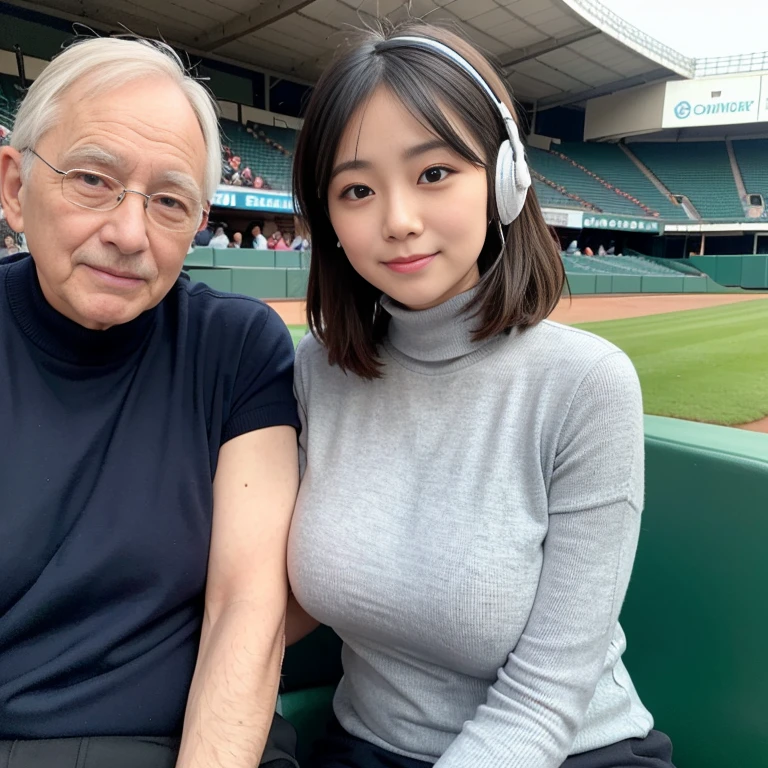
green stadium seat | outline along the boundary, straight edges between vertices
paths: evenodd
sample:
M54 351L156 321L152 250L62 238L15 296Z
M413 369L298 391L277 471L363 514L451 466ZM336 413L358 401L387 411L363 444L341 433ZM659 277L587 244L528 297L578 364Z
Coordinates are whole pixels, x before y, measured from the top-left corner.
M639 142L628 144L630 149L656 176L672 194L686 195L703 219L744 220L745 212L740 200L726 146L724 141L698 142Z
M756 139L754 140L732 140L732 146L742 177L747 194L762 194L764 201L768 202L768 139Z
M764 768L768 751L768 729L765 724L765 693L768 688L768 658L763 647L768 629L768 614L761 609L764 583L768 582L768 561L764 553L768 527L768 438L764 435L728 428L650 416L646 418L646 496L643 524L634 572L620 619L629 639L625 661L641 697L654 715L656 726L672 738L677 768ZM280 703L281 711L298 729L300 758L305 758L331 714L332 691L339 678L339 640L325 627L287 651L283 669L285 685Z
M563 142L557 149L624 192L631 195L654 210L658 211L663 219L674 220L688 220L688 216L681 206L671 201L667 196L663 195L618 145L605 143Z
M231 120L221 119L222 140L223 144L229 146L234 154L241 157L241 168L250 167L255 177L259 175L267 182L272 189L286 191L291 189L292 154L288 157L247 131L244 125Z
M561 208L584 209L584 206L577 201L570 198L545 183L534 178L533 185L540 206Z
M551 152L535 148L529 147L527 151L530 164L533 169L548 179L563 186L568 192L578 195L581 199L599 207L602 211L635 217L647 217L648 213L634 203L607 188L596 179Z
M20 81L17 77L5 74L0 74L0 124L7 128L12 128L14 124L16 112L21 98Z

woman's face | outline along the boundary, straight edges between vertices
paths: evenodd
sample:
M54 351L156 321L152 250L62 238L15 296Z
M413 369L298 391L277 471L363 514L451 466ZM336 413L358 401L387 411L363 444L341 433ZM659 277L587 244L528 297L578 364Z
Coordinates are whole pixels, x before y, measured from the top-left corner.
M9 235L7 235L4 239L4 246L7 248L11 248L15 243L13 237Z
M348 123L338 148L328 192L330 219L341 245L353 268L367 281L411 310L431 308L474 286L479 280L477 261L488 231L486 169L473 165L451 150L446 143L416 120L388 89L380 87ZM455 115L447 111L446 116L463 139L482 157L481 149Z

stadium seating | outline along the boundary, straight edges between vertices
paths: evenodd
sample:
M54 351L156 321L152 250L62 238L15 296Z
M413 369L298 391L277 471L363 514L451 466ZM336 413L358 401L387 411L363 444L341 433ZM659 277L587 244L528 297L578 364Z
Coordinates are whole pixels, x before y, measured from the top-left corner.
M686 276L678 271L663 264L640 257L619 256L589 257L563 255L563 261L568 279L568 292L572 295L652 293L698 293L721 292L725 290L711 279L698 274Z
M687 196L704 219L725 219L736 220L746 218L738 193L725 143L721 141L707 142L656 143L648 142L634 142L629 145L630 150L641 160L672 193Z
M760 606L768 571L763 532L768 536L768 520L762 500L768 496L768 443L765 436L740 430L659 417L646 416L646 502L637 558L621 620L628 638L626 665L643 701L654 715L656 727L670 735L678 768L764 768L768 751L768 731L765 727L765 692L768 688L768 658L763 650L768 621ZM299 730L299 758L304 758L330 716L330 701L340 674L340 640L324 627L287 650L283 670L282 714Z
M18 104L20 96L20 92L17 86L19 82L18 78L3 74L0 74L0 124L8 128L12 128L15 114Z
M535 177L533 184L541 206L582 210L594 206L606 213L645 218L657 213L662 220L687 221L688 216L683 208L666 197L617 145L610 144L565 142L548 151L531 147L527 151L532 170L578 199L573 199ZM636 141L628 147L672 193L686 195L704 219L745 219L745 213L739 198L724 142L645 143ZM298 134L294 129L253 123L249 128L232 120L222 120L223 143L242 159L242 167L250 167L254 175L260 175L272 189L290 190L292 157ZM768 199L768 140L733 142L748 191L763 193ZM0 80L0 116L2 108L2 80Z
M306 252L235 249L195 248L186 258L184 268L192 280L204 282L214 289L269 299L304 298L306 294L310 253ZM562 255L568 281L564 291L564 295L668 293L720 293L740 292L742 288L726 288L710 276L681 261L624 256L588 257ZM768 257L763 255L761 263L764 275L768 267ZM741 265L741 257L725 257L733 261L737 258ZM757 273L753 268L748 274Z
M584 200L597 206L603 211L636 217L641 216L646 217L648 213L635 204L607 188L597 180L567 161L548 151L530 147L528 153L531 167L547 178L562 185L570 192L577 195Z
M230 147L234 155L238 155L241 159L241 168L250 167L254 176L261 176L272 189L281 190L291 190L291 175L292 157L285 155L247 131L245 126L234 121L221 119L223 144Z
M757 139L753 140L732 140L732 145L742 177L747 194L761 194L764 200L768 200L768 139Z
M577 201L567 197L543 182L533 178L533 185L540 205L561 208L566 208L583 209L584 207Z
M567 272L577 274L599 274L622 275L652 276L673 277L677 278L681 275L675 270L640 257L620 256L589 257L581 256L563 256L563 261Z
M624 192L629 194L660 213L662 218L673 220L689 220L682 207L663 195L617 144L566 142L557 147L559 151L586 167ZM612 208L610 212L620 213Z
M264 124L253 124L254 129L258 134L263 133L265 137L282 146L292 154L294 153L298 135L298 131L289 128L277 126L271 126Z

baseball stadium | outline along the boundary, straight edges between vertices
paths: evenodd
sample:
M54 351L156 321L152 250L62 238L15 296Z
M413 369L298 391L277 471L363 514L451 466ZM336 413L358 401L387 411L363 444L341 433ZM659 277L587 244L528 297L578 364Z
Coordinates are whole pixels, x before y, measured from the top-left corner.
M636 686L661 729L672 737L678 768L768 768L768 665L762 643L768 624L758 602L768 575L760 531L768 533L768 51L695 60L661 43L595 0L239 0L20 0L0 3L0 142L8 142L22 95L51 59L77 36L139 35L162 39L174 47L215 96L219 106L224 169L212 206L207 237L194 239L183 267L191 279L218 290L264 299L282 316L297 344L307 332L305 300L312 243L296 212L292 189L292 162L304 109L316 81L351 28L414 17L457 28L495 61L515 96L536 195L561 252L568 286L550 319L603 336L628 354L639 374L645 410L646 490L639 550L621 621L632 641L625 656ZM337 638L324 628L287 650L279 706L298 731L304 752L322 730L340 668ZM17 238L0 215L0 236Z

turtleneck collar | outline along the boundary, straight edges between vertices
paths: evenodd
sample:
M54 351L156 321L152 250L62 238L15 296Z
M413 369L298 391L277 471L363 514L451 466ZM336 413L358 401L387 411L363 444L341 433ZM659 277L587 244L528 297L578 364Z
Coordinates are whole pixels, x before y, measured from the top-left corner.
M58 312L48 303L41 289L33 259L29 254L23 254L14 259L9 268L6 281L6 292L10 308L22 331L37 347L58 360L84 366L103 366L124 361L140 347L148 336L157 316L157 307L143 313L131 322L115 326L103 331L88 329L76 323Z
M471 335L479 320L474 316L474 310L465 311L478 291L476 287L450 299L442 304L426 310L410 310L387 296L382 297L381 306L391 317L388 328L385 346L392 355L406 366L427 372L441 372L448 368L463 367L472 363L489 352L500 337L494 337L478 342L472 340Z

